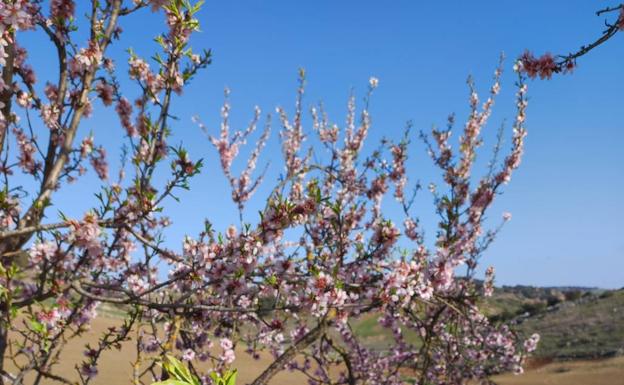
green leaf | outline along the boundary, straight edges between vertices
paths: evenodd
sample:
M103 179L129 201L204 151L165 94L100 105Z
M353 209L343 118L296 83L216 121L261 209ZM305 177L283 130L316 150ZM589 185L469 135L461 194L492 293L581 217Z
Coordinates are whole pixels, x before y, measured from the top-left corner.
M168 379L168 380L161 381L153 383L151 384L154 385L193 385L189 383L184 381L176 380L172 379Z
M237 377L237 370L235 369L231 371L226 371L222 376L215 372L214 371L209 374L212 380L215 385L235 385Z
M31 327L33 330L34 331L39 334L44 334L47 330L46 326L40 322L34 319L33 319L31 320L30 321Z
M180 361L174 357L169 355L165 358L168 360L163 364L167 372L179 380L181 380L188 384L199 384L198 380L194 377L188 368Z
M272 276L266 277L266 283L270 286L275 286L277 283L277 277L274 275L270 275Z
M235 385L237 376L237 370L235 369L231 372L230 372L224 377L225 381L225 385Z

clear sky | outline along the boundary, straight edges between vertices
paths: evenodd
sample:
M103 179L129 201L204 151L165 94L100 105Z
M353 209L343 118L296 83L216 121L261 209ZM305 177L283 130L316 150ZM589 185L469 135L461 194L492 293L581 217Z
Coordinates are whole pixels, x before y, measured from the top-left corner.
M237 220L235 207L225 198L230 194L217 164L214 151L190 117L196 115L217 134L223 87L232 88L232 121L240 128L250 119L255 104L268 113L280 104L292 110L298 67L305 67L308 74L305 107L322 100L334 122L343 123L350 90L362 97L370 75L381 80L372 101L373 125L370 144L382 136L399 137L407 120L412 120L417 129L429 129L433 124L443 125L448 114L456 111L460 128L466 113L467 98L466 77L472 74L484 96L501 51L507 56L503 88L485 137L490 139L504 119L514 119L512 60L528 48L537 52L566 53L599 36L604 22L593 13L610 2L578 0L554 1L454 1L432 2L400 1L208 1L200 15L203 31L193 41L195 48L212 48L215 60L174 104L174 113L181 119L173 124L174 143L184 142L193 158L206 158L205 172L192 183L192 191L181 194L182 204L170 204L174 226L169 235L170 247L177 247L183 234L197 234L205 217L211 218L221 229ZM529 81L528 136L523 164L490 213L497 221L504 210L514 215L484 259L484 263L496 266L498 284L571 285L624 287L624 205L622 198L624 181L624 32L603 46L580 60L576 72L547 81ZM162 15L143 14L121 21L125 32L121 41L147 57L157 47L150 40L162 22ZM111 110L98 110L82 129L94 131L97 142L106 144L114 159L122 130ZM423 146L415 139L409 164L412 179L427 183L435 178L435 170L425 155ZM67 194L59 202L71 213L88 207L88 200L81 200L85 184L95 182L88 178L67 189ZM416 209L432 237L435 231L430 195L424 191ZM276 130L261 162L271 161L275 169L280 163ZM32 55L35 66L44 62L53 51L42 47ZM126 55L119 43L113 56L123 69ZM253 208L255 200L246 218L255 221ZM278 170L268 174L274 178Z

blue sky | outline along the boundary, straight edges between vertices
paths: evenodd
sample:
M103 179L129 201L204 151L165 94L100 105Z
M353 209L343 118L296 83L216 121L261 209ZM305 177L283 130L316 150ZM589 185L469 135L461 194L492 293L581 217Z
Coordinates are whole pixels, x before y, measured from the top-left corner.
M467 99L466 76L473 75L483 96L487 91L501 51L507 56L503 88L486 134L487 145L504 119L514 119L512 60L528 48L536 52L566 53L599 36L604 21L593 13L610 2L588 1L456 1L434 2L397 1L208 1L200 15L203 31L193 41L195 48L212 48L215 60L174 103L174 113L181 119L173 124L173 144L183 142L194 158L206 158L205 172L192 183L192 191L181 194L182 204L170 203L174 225L169 235L171 247L177 247L182 236L199 232L204 217L209 217L221 228L237 221L236 208L223 197L230 197L212 147L191 119L195 114L217 134L223 87L232 89L232 125L242 127L250 119L255 104L270 113L279 104L292 111L298 67L307 68L306 108L322 99L333 122L344 123L347 99L351 91L363 97L369 76L377 76L381 83L372 100L373 126L369 144L384 136L399 138L406 121L412 120L416 129L428 129L433 125L444 125L447 114L456 112L460 128L466 113ZM569 285L624 287L624 204L621 198L624 185L624 70L624 32L579 61L578 69L572 75L558 76L549 81L529 81L528 136L523 164L489 214L497 221L504 210L514 215L485 257L484 264L496 266L498 284ZM121 21L125 36L112 53L121 69L127 55L122 48L125 43L147 57L156 47L151 41L162 22L161 14L144 13ZM122 130L110 110L98 110L83 126L84 134L92 129L98 142L106 144L114 159ZM414 140L409 165L412 179L426 183L436 179L436 173L418 140ZM75 214L89 207L90 200L76 199L93 179L87 178L59 194L59 204ZM436 232L430 194L423 192L416 208L431 237ZM273 166L269 179L278 175L280 163L276 129L261 162L271 161ZM42 65L54 51L28 39L39 48L31 55L35 67ZM251 221L256 219L252 212L260 199L256 199L246 217ZM53 66L39 74L54 73Z

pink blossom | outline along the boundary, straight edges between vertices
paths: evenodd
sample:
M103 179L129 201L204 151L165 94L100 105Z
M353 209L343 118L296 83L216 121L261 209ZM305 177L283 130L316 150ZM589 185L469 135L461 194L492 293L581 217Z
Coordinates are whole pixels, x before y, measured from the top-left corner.
M24 0L17 0L12 2L4 2L0 3L0 21L3 25L3 27L10 27L18 29L29 29L32 25L32 18L30 14L27 10L28 2ZM3 31L6 28L2 28Z
M124 97L119 99L116 107L116 111L118 114L121 121L122 126L125 128L128 135L129 136L133 137L137 135L136 127L132 124L131 119L132 111L132 107L129 101Z
M69 19L73 17L75 10L75 5L73 0L52 0L50 5L51 9L51 14L52 18L57 19Z
M190 349L186 349L183 353L182 356L182 360L187 361L191 361L195 358L196 354L194 350Z
M70 66L72 77L78 77L88 69L92 67L100 64L102 60L102 53L99 46L97 42L90 41L87 48L81 48L79 52L70 60Z
M525 348L527 352L533 352L537 347L537 345L540 339L540 335L538 334L533 334L531 337L524 342L524 348Z
M94 140L92 136L90 136L86 138L81 142L80 150L81 158L87 158L85 157L93 152L94 144Z
M553 73L559 72L559 69L551 53L547 53L536 59L530 51L526 51L520 58L523 70L529 77L534 78L538 76L542 79L550 79Z
M57 308L52 308L54 309L38 311L37 316L37 320L41 323L45 325L48 330L52 330L56 328L62 319L61 314Z
M14 127L12 131L16 137L16 139L19 149L19 165L25 173L34 174L41 168L40 162L35 159L36 148L32 139L28 138L24 132L20 128Z
M129 72L131 79L138 79L144 81L147 79L150 74L150 70L149 65L143 60L137 57L131 57L129 62L130 67Z
M17 96L16 101L18 105L24 108L28 108L30 104L31 100L31 99L30 95L26 92L19 92Z
M220 360L224 362L227 366L228 365L234 362L236 358L234 350L228 349L230 350L225 350L221 356L220 355Z
M126 280L127 283L129 288L132 292L136 294L140 294L142 293L149 288L149 283L137 274L131 274Z
M83 363L80 368L80 373L87 378L94 378L98 373L97 367L94 365L86 363Z
M147 1L151 4L151 8L153 12L157 11L158 10L164 6L168 4L169 0L149 0Z
M232 341L230 339L226 338L222 338L220 341L220 346L223 350L227 350L232 349L233 345Z
M223 351L219 358L224 364L228 365L235 361L235 354L233 348L233 344L231 340L227 338L222 338L220 341L220 346Z
M43 242L34 243L29 252L31 261L34 265L38 264L44 261L51 261L58 250L58 246L52 242L47 241Z
M237 230L235 226L231 225L227 228L226 235L229 239L233 239L235 238L237 234Z
M108 163L106 159L106 150L100 146L95 151L91 153L90 158L91 165L92 165L98 176L102 180L108 180Z
M70 221L71 232L68 236L69 240L74 242L77 246L83 248L92 256L97 256L101 254L102 250L102 245L99 237L101 233L101 229L97 221L97 217L93 214L89 213L85 215L83 222L74 221Z
M113 100L114 92L114 88L109 84L103 81L100 81L96 86L96 91L105 106L109 106L112 104Z
M49 100L54 103L58 102L58 90L56 86L50 83L46 83L46 85L44 89L44 93Z

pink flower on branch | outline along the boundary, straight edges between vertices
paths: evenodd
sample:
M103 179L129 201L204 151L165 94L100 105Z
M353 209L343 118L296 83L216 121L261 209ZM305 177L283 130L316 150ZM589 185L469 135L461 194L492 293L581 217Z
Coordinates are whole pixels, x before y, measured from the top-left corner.
M75 4L73 0L52 0L50 3L51 13L51 18L59 20L66 20L71 18L74 16L75 8Z

